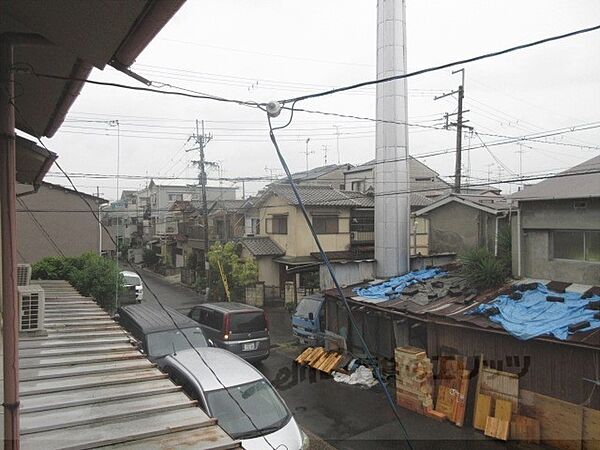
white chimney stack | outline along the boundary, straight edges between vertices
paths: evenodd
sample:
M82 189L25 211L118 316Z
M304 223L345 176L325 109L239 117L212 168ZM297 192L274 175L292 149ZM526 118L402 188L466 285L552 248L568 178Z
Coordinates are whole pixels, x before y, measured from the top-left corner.
M376 275L381 278L395 276L405 273L409 270L409 226L410 220L408 159L408 130L406 125L399 125L392 123L376 122L375 205L375 241ZM405 0L377 0L377 79L406 73L406 47ZM376 119L407 123L407 86L406 79L388 82L377 84L376 97Z

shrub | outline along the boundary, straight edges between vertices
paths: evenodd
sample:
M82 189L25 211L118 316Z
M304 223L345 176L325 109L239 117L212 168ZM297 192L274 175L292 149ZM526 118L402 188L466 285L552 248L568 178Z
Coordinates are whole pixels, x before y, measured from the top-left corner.
M32 266L32 277L47 279L63 279L68 281L83 295L93 297L101 306L109 308L114 305L115 294L117 289L122 293L123 279L115 262L91 252L77 257L46 257Z
M460 259L462 266L461 273L476 289L486 289L498 286L506 280L510 272L510 268L502 258L495 257L487 248L476 248L465 253Z

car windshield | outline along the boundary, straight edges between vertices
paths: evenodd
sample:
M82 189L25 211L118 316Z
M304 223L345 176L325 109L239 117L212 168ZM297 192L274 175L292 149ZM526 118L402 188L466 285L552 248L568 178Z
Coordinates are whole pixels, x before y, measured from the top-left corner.
M176 329L160 332L152 333L147 336L148 355L153 358L159 358L175 352L190 348L190 341L194 348L208 346L207 342L202 331L198 326L191 328L186 328L180 331Z
M309 313L313 313L316 317L321 304L321 301L309 298L304 298L298 305L296 309L295 315L304 318L308 318Z
M235 439L246 439L272 433L284 426L288 421L290 414L287 408L280 398L274 391L270 384L264 380L260 380L246 384L219 390L211 391L206 393L207 402L213 417L217 418L219 425L223 428Z
M138 277L129 275L123 275L124 283L126 285L133 285L138 286L136 285L141 285L141 281Z
M241 313L231 314L230 329L232 333L246 333L256 331L264 331L267 327L263 312L252 312L250 313Z

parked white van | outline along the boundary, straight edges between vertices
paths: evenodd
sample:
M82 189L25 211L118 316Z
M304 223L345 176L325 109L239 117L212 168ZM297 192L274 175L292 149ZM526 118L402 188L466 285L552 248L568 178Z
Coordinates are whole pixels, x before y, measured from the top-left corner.
M138 303L142 301L143 297L143 283L139 275L132 271L122 271L121 274L124 280L124 287L129 288L133 286L135 287L135 296Z

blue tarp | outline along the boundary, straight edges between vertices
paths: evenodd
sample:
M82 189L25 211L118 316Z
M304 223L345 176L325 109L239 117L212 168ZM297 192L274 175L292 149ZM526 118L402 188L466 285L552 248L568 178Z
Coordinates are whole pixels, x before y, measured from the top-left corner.
M417 271L413 271L398 277L391 278L385 282L367 287L361 287L352 289L357 296L364 297L363 301L367 302L376 303L392 299L401 294L406 287L421 281L427 280L439 276L445 276L447 273L438 268L430 268Z
M600 320L593 317L598 311L585 308L592 301L600 301L600 296L596 296L586 299L581 299L581 294L570 292L560 294L550 291L542 284L538 284L537 289L524 291L520 300L513 300L507 294L498 297L488 304L483 304L468 314L483 314L486 310L494 307L498 308L499 313L489 316L490 320L501 325L505 330L518 339L526 340L545 335L550 335L565 341L569 335L568 326L585 321L590 321L590 326L577 332L586 332L600 327ZM564 302L550 302L545 299L547 295L564 297Z

